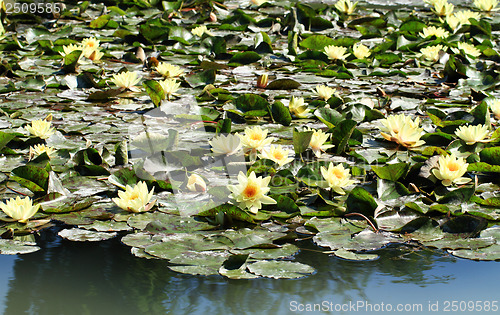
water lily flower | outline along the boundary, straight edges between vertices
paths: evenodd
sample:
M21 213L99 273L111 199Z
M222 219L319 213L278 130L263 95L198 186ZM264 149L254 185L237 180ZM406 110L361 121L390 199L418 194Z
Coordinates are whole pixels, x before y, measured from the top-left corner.
M311 148L316 157L321 157L322 152L324 152L328 149L334 147L334 145L327 145L323 144L329 139L330 134L325 133L321 130L314 130L310 128L307 128L304 130L309 131L313 131L313 132L309 145Z
M472 18L478 21L481 19L481 15L477 12L475 12L468 10L464 10L456 12L452 15L458 20L460 24L470 24L469 18L470 19Z
M176 81L175 79L166 79L162 81L159 81L159 83L163 90L168 100L170 100L171 96L174 95L180 95L175 92L180 88L181 83Z
M251 3L256 5L259 6L268 1L266 0L250 0Z
M424 38L427 38L431 36L435 36L437 38L446 38L449 36L449 32L444 29L440 27L432 26L428 26L430 27L425 27L419 35Z
M422 134L423 128L419 128L419 118L417 117L414 122L409 116L405 116L406 115L402 114L398 115L391 115L386 119L381 120L382 126L380 126L381 134L386 140L395 142L406 147L415 147L423 145L425 143L423 140L419 140Z
M460 20L454 15L448 15L445 20L448 25L449 25L452 30L456 30L460 24Z
M241 141L239 136L235 134L229 134L227 135L220 135L215 137L211 140L209 142L212 148L213 153L217 155L232 155L236 153L240 150L242 146Z
M113 74L111 81L112 82L118 87L137 91L138 89L135 85L140 82L141 78L136 72L132 72L126 71L128 72L122 72L117 74Z
M83 50L83 54L85 57L94 61L100 60L103 55L104 55L100 50L99 44L100 44L99 40L98 40L94 37L90 38L86 38L82 40L81 46Z
M25 223L40 209L40 204L33 206L32 201L29 197L22 199L19 197L15 198L12 198L5 203L0 202L0 207L4 213L13 219L21 223Z
M467 172L468 163L465 162L464 158L458 158L453 154L446 156L440 156L438 163L438 168L433 169L432 172L435 177L442 181L443 186L449 186L454 183L455 184L464 184L472 180L469 178L461 177Z
M192 34L197 36L202 37L203 34L206 34L212 36L214 35L209 31L205 25L201 25L191 30L191 32Z
M276 146L272 145L271 145L269 150L264 149L262 150L262 154L259 156L262 158L271 160L276 163L281 167L293 161L294 159L288 157L290 153L290 150L283 149L281 145Z
M270 189L268 186L271 179L270 176L263 178L261 176L257 177L253 170L248 177L244 173L240 171L238 178L238 185L229 185L228 188L231 192L230 197L233 198L240 208L247 208L251 213L256 214L263 204L277 204L276 200L266 195Z
M482 11L486 11L487 12L495 10L496 6L498 5L498 1L496 0L474 0L473 4L474 4L475 7Z
M189 191L196 192L205 192L207 188L206 184L202 177L196 174L192 174L188 179L188 182L186 186L187 187Z
M256 86L259 88L266 88L268 84L268 80L269 80L268 74L262 74L257 78L257 82Z
M179 76L183 74L184 72L185 71L178 66L163 62L160 62L156 67L155 69L162 75L167 78L171 78Z
M34 157L38 156L44 153L46 153L49 158L51 158L53 154L56 150L55 148L47 146L44 144L38 144L30 148L29 155L29 160L30 160Z
M342 46L329 45L325 47L324 46L324 50L329 59L336 60L345 60L347 56L351 55L349 54L351 53L345 53L347 52L347 48Z
M358 2L353 3L349 0L340 0L335 3L335 7L336 7L338 11L346 14L349 15L353 14L354 11L358 3Z
M491 110L497 119L500 119L500 99L496 98L492 98L494 99L489 99L487 100L488 104L489 105Z
M358 59L364 59L370 56L371 52L369 48L363 44L361 43L356 43L353 47L353 52L354 56Z
M240 137L241 143L246 152L250 152L250 154L256 154L258 150L259 152L267 145L271 144L275 139L274 137L267 137L268 129L264 130L259 126L255 126L252 128L246 126L244 135L236 134Z
M114 198L112 199L114 203L124 210L136 213L148 211L153 207L156 201L150 202L154 192L154 187L149 193L146 183L141 181L137 183L134 187L127 185L125 191L119 191L118 194L119 198Z
M65 45L61 48L63 48L63 52L60 52L58 53L64 57L69 54L77 50L82 50L83 52L83 47L79 45L73 44L68 44L70 45Z
M292 97L289 104L289 109L290 113L299 118L304 118L308 117L309 110L307 106L308 105L305 105L304 99L305 98L292 96Z
M477 125L475 126L460 126L455 132L456 135L468 145L472 145L478 142L488 142L491 140L485 140L489 133L488 127L485 125Z
M434 7L433 9L434 13L438 15L439 16L447 16L453 13L454 5L450 3L447 2L447 0L435 0L433 3Z
M327 182L330 188L340 195L344 195L345 191L342 188L352 185L355 182L352 180L350 180L350 169L344 169L344 167L341 163L335 166L334 167L332 162L330 162L327 170L323 165L320 169L323 177Z
M30 132L33 136L39 137L41 139L46 139L50 137L51 135L55 133L55 129L51 127L51 115L48 116L48 117L43 120L36 120L31 122L31 126L26 126L26 130Z
M318 97L326 101L331 98L335 93L336 95L336 90L325 85L318 85L317 87L316 85L316 90L312 92L315 92L318 96Z
M464 52L464 53L473 57L478 57L481 55L481 51L471 44L463 42L458 42L457 46L459 51L460 50Z
M441 51L444 50L444 46L439 44L440 45L430 46L426 47L421 49L420 51L423 57L427 60L433 61L436 62L439 60Z

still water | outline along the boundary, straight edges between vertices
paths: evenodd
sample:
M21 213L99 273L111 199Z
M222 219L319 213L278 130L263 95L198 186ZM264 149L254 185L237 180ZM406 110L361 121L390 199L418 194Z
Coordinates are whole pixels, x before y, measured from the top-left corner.
M137 258L129 253L129 247L120 244L119 239L96 243L79 243L60 240L55 230L45 233L40 241L43 250L29 254L17 256L0 255L0 262L3 271L0 275L0 313L9 314L177 314L373 314L376 309L386 309L390 303L397 314L448 314L456 312L444 312L447 301L500 301L499 287L500 277L498 262L478 262L454 258L439 252L396 248L377 251L382 258L369 262L358 262L346 261L312 251L319 249L308 243L301 243L304 248L294 260L310 264L317 269L316 274L302 279L292 280L259 279L249 280L230 280L217 276L204 277L179 274L169 270L165 261ZM316 312L299 312L320 303L323 309ZM498 314L499 312L480 312L475 311L463 314ZM396 312L398 304L412 311ZM433 308L438 307L439 312L429 312L429 302ZM373 312L367 311L366 303L371 304ZM335 311L335 306L339 311L343 304L347 312ZM355 311L349 303L360 305Z

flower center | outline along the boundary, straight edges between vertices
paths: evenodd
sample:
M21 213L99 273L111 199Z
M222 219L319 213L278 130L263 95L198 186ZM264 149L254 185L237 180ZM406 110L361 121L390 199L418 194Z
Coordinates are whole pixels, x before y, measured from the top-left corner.
M250 137L251 140L261 140L262 138L260 134L252 134Z
M249 183L245 188L243 192L243 195L248 199L252 199L256 197L258 192L258 186L253 183Z
M139 196L138 192L133 192L130 196L130 200L134 200L139 198Z
M277 160L282 160L284 157L282 152L275 152L274 154L274 158Z
M449 171L453 171L451 172L459 170L459 166L458 163L454 162L450 162L448 166Z
M333 172L334 176L335 176L339 179L343 178L344 176L342 171L338 169L334 169Z

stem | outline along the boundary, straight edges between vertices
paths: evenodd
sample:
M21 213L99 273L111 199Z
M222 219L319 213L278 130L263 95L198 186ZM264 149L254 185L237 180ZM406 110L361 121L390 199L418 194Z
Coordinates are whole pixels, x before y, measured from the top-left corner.
M344 215L345 217L354 216L360 216L365 219L372 228L375 231L373 232L377 232L379 231L371 221L364 215L360 213L348 213Z

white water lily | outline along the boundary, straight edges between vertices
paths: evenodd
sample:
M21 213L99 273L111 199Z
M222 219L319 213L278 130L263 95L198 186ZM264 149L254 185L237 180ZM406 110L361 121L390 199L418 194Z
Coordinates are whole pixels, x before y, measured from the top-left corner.
M153 196L154 192L154 187L149 193L146 183L141 181L137 183L134 187L127 185L125 191L119 191L118 194L119 198L113 198L112 201L117 205L124 210L135 213L143 212L148 211L153 207L156 201L150 202L150 201Z
M452 15L459 21L459 24L464 24L462 25L470 24L469 18L470 19L472 18L478 21L481 19L481 15L477 12L472 11L468 10L464 10L456 12Z
M500 120L500 99L496 98L490 98L492 99L488 99L487 102L492 112L498 120L499 118Z
M439 60L441 51L444 50L444 46L439 44L438 45L432 46L428 46L424 48L423 47L420 51L424 59L436 62Z
M263 204L277 204L276 200L266 195L270 189L268 186L271 179L270 176L264 178L256 176L255 172L252 171L248 177L244 173L240 171L238 178L238 185L229 185L228 188L231 192L230 197L233 198L239 207L244 209L248 209L251 213L256 214Z
M420 139L424 128L419 128L419 118L417 117L414 122L409 116L405 116L403 113L399 115L391 115L386 119L382 119L380 128L381 134L386 140L390 141L395 142L406 147L415 147L423 145L425 142Z
M320 98L326 101L331 98L335 93L336 95L336 90L325 85L317 85L315 90L314 91L318 96Z
M202 37L203 34L206 34L212 36L214 35L209 31L205 25L201 25L191 30L191 32L192 34L197 36Z
M30 146L29 155L29 160L30 160L34 157L38 156L44 153L46 153L49 158L51 158L53 154L56 150L55 148L47 146L44 144L38 144L31 147Z
M26 130L30 132L33 136L39 137L41 139L46 139L50 137L51 135L55 133L55 129L51 127L51 123L50 119L45 118L47 119L41 120L36 120L31 122L31 126L26 126Z
M109 80L112 82L118 87L137 91L138 89L135 85L140 82L141 78L136 72L132 72L126 71L128 72L122 72L117 74L113 74L112 78Z
M449 32L444 29L440 27L433 26L429 26L422 29L422 32L418 34L422 37L425 38L432 36L436 36L438 38L446 38L449 36Z
M474 0L473 4L474 4L475 7L482 11L484 11L488 12L496 10L496 6L498 5L498 1L496 0Z
M155 69L162 75L167 78L171 78L181 76L184 72L185 71L178 66L163 62L160 62L156 67Z
M61 48L63 48L63 52L59 52L59 54L63 56L63 57L77 50L79 50L83 51L83 47L80 45L72 44L68 44L70 45L65 45Z
M245 127L244 135L236 134L240 137L241 143L246 152L250 152L250 154L256 154L257 151L262 151L265 145L269 145L276 139L273 137L267 137L268 131L267 129L263 130L260 126L254 126L253 128L249 127Z
M206 184L202 177L196 174L192 174L188 179L188 182L186 186L187 187L189 191L196 192L205 192L207 188Z
M478 57L481 55L481 51L471 44L463 42L458 42L457 46L459 50L463 51L464 53L473 57Z
M100 60L103 55L104 55L100 50L100 41L98 40L94 37L90 38L86 38L82 40L81 46L83 50L83 54L85 57L94 61Z
M290 155L291 151L289 150L283 149L281 145L276 146L272 145L271 145L269 150L263 149L262 151L262 155L261 153L260 158L268 159L271 160L276 163L281 167L293 161L295 159L287 157Z
M478 142L488 142L491 140L485 140L489 133L488 127L485 125L476 125L474 126L460 126L455 132L456 135L468 145L472 145Z
M329 139L330 134L325 133L321 130L314 130L306 127L305 131L313 131L313 132L309 145L311 148L316 157L321 157L322 152L324 152L328 149L334 147L334 145L327 145L323 144Z
M460 24L460 20L456 17L453 15L448 15L445 20L448 25L449 25L452 30L456 30Z
M211 140L209 142L212 148L213 153L217 155L232 155L236 153L240 150L242 146L241 141L239 136L235 134L229 134L227 135L220 135L215 137Z
M447 2L447 0L435 0L433 3L434 7L433 9L434 13L438 15L439 16L447 16L453 13L454 5L450 3Z
M432 170L432 174L441 181L444 186L449 186L452 184L464 184L472 180L469 178L461 177L466 173L468 165L463 158L458 158L453 154L446 156L439 156L438 167Z
M369 48L361 43L356 43L353 47L353 52L354 56L358 59L364 59L370 56L371 52Z
M353 14L354 11L358 3L358 2L353 3L349 0L340 0L335 3L335 9L336 7L338 11L349 15Z
M164 92L165 96L169 101L173 95L178 95L176 96L180 95L176 93L177 91L180 87L181 83L176 81L175 79L166 79L162 81L158 81Z
M324 47L324 50L329 59L336 60L345 60L350 54L351 53L347 53L347 48L342 46L329 45L329 46Z
M305 118L309 116L309 110L306 104L305 103L304 99L305 98L292 96L292 97L289 103L289 109L290 113L299 118Z
M339 194L344 195L345 193L343 188L351 185L355 182L352 180L350 180L350 169L345 169L343 165L341 164L334 166L332 162L330 162L327 170L323 165L320 169L323 177L327 182L330 188Z
M32 201L29 197L22 199L19 197L15 198L12 198L5 203L0 202L0 207L3 212L13 219L21 223L25 223L40 209L40 204L33 206Z

